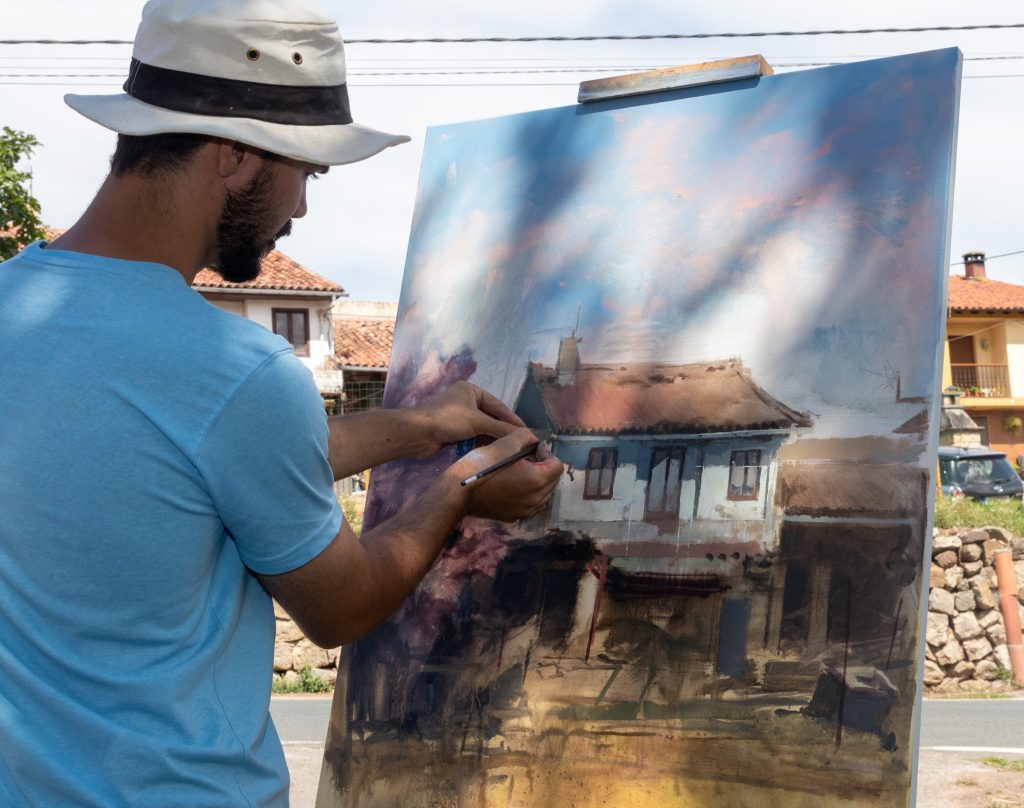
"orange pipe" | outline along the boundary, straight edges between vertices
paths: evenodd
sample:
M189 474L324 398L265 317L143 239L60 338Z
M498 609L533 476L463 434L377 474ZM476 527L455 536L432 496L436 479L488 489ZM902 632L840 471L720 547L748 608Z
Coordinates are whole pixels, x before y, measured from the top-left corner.
M1003 548L996 551L994 555L994 564L997 576L997 583L1000 596L1000 603L1003 616L1014 684L1024 686L1024 644L1022 644L1022 632L1020 615L1018 607L1018 591L1011 549Z

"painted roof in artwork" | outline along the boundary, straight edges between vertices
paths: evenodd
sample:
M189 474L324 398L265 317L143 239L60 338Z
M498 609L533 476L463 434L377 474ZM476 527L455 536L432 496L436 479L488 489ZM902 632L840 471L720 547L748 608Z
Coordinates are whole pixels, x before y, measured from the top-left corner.
M559 384L556 369L532 363L527 384L535 383L553 431L559 435L590 434L686 434L786 429L811 426L810 415L791 408L769 394L754 383L748 370L737 360L688 364L657 364L647 363L581 364L573 384Z
M777 501L786 515L820 517L855 516L866 518L902 518L923 517L927 500L928 478L924 469L910 463L818 462L781 462L779 466L779 482L776 493Z
M385 370L388 368L395 330L395 319L385 317L366 317L343 316L333 318L333 332L336 361L343 368L369 368Z
M950 276L949 292L949 307L953 312L966 313L1024 312L1024 286L997 281L986 278L980 279L969 279L959 275Z

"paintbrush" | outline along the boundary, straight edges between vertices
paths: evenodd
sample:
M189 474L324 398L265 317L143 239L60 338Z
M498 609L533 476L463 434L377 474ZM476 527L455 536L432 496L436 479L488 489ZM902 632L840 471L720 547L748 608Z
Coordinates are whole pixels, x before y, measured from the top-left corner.
M535 443L494 464L460 482L462 486L467 486L478 480L495 472L533 453L536 449L539 443Z

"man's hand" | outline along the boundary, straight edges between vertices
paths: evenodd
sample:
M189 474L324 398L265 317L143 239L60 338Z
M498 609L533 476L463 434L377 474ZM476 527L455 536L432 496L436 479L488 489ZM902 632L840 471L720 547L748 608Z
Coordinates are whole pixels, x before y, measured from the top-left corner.
M424 427L422 447L416 453L416 457L430 457L446 445L484 435L499 439L510 434L515 428L524 426L522 420L517 416L496 397L477 386L465 381L460 381L444 392L416 408Z
M562 474L563 466L544 443L537 443L537 439L528 429L518 428L491 444L474 449L450 468L461 479L465 479L533 444L537 446L534 458L524 458L470 485L467 515L512 522L534 515L546 506Z

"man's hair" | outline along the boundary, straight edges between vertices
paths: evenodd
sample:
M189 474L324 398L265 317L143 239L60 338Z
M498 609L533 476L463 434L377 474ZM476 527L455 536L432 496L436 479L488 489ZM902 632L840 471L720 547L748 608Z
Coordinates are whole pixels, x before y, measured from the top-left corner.
M111 159L111 170L115 176L121 177L126 174L135 173L149 176L171 173L185 166L193 159L200 148L214 138L205 135L186 133L166 133L146 136L138 136L119 134L115 151Z

